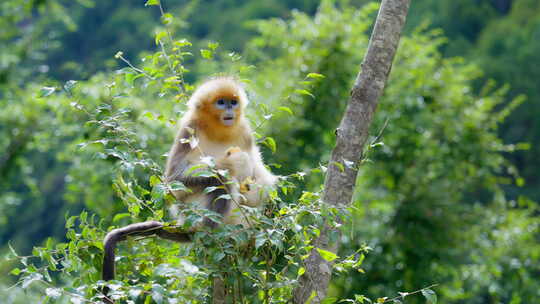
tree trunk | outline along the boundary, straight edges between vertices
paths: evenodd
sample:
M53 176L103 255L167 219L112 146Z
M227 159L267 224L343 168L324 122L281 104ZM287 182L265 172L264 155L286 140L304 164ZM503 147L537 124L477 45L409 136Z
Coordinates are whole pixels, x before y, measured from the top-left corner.
M336 145L333 151L325 180L323 199L325 203L336 206L342 206L350 204L357 176L357 169L362 156L363 147L368 137L369 126L388 77L408 11L410 0L382 0L381 6L362 66L351 92L347 108L337 131ZM298 287L293 292L294 303L304 303L311 298L311 303L319 303L325 298L332 271L332 264L321 257L315 249L305 261L305 273L300 278ZM338 231L325 227L321 232L320 237L314 241L314 247L336 252L338 247L337 242L329 243L329 235L334 234L340 235ZM343 166L335 166L336 162Z
M226 302L226 289L224 281L220 278L216 276L213 280L212 297L212 303L215 304L225 304Z

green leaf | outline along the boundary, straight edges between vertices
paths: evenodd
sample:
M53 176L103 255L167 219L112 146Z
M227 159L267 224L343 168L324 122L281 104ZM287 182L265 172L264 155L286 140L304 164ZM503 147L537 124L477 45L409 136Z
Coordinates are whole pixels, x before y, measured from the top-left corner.
M317 295L317 293L314 289L311 293L309 298L307 299L306 304L310 304L313 298L314 299Z
M316 248L318 252L324 260L331 262L332 261L338 258L338 256L332 252L323 249L317 248Z
M303 95L307 95L313 98L315 97L312 93L305 89L299 89L295 90L295 94L296 93Z
M165 13L161 18L163 24L167 25L171 23L173 19L173 15L169 13Z
M61 289L57 288L47 288L46 290L46 294L47 296L52 298L55 299L61 296Z
M222 199L227 200L233 199L232 198L230 194L223 194L219 196L214 200L218 200Z
M329 297L325 298L322 302L321 300L321 304L331 304L336 302L337 300L337 298L335 297Z
M325 78L325 76L321 74L317 73L310 73L305 77L307 78L320 79Z
M366 297L363 295L355 295L355 301L357 301L359 303L364 303L364 301L370 302L371 303L370 299Z
M40 97L45 97L49 96L55 92L56 90L56 88L54 87L42 87L40 90L39 98Z
M343 164L338 162L333 162L332 164L336 165L341 172L344 172L345 168Z
M150 178L149 183L150 181L150 186L153 187L158 184L162 182L161 181L159 177L154 175L153 174Z
M129 297L133 300L135 300L140 296L143 291L139 286L135 286L131 288L130 288L128 292Z
M277 149L276 143L274 139L271 137L266 137L266 138L263 143L271 149L272 153L275 153Z
M429 304L436 304L437 302L437 297L435 293L435 292L430 289L423 289L421 292L422 294L426 299L428 303Z
M224 187L210 186L208 187L206 187L203 191L204 194L207 194L212 192L218 189L222 189Z
M225 252L224 254L221 250L220 252L216 252L213 257L213 260L217 262L221 261L225 256Z
M183 183L176 181L169 185L171 191L181 191L190 192L192 191L183 184Z
M50 237L48 238L47 238L45 247L46 247L47 250L53 250L54 248L54 242L52 238Z
M25 289L29 286L32 282L42 280L44 276L38 273L33 273L23 279L22 284L22 288Z
M65 228L72 228L74 226L75 220L79 217L77 216L73 216L69 217L66 221Z
M191 167L183 174L186 176L190 176L195 172L200 169L205 168L208 166L204 164L199 164Z
M126 73L125 76L125 80L128 85L133 86L133 84L136 74L132 73Z
M201 49L200 52L202 57L206 59L212 59L213 57L213 52L209 50L205 49Z
M152 188L151 196L153 200L161 200L165 195L167 191L166 187L163 184L159 184Z
M158 32L155 37L155 44L158 45L162 38L166 36L167 34L167 32L165 31L160 31L162 32Z
M298 271L297 275L300 276L304 274L305 273L305 269L306 268L302 267L298 269Z
M180 39L182 40L175 41L174 44L175 46L180 47L192 46L192 43L185 39Z
M21 273L21 270L19 268L15 268L11 270L10 273L11 274L17 276Z
M214 51L219 47L219 43L215 42L209 42L208 44L208 48L212 50L213 51Z
M172 76L167 78L163 81L166 83L179 84L181 81L179 77L177 76Z
M115 222L116 222L122 219L130 216L130 213L120 213L115 215L112 221Z
M210 171L204 170L203 171L199 171L192 174L192 176L197 177L215 177L216 175L216 174Z
M264 244L266 241L266 239L262 236L257 238L256 237L255 244L255 249L257 249L264 245Z
M160 5L160 0L148 0L145 4L145 6Z
M153 284L152 289L152 299L158 304L164 303L163 302L163 298L166 291L161 285L157 284Z
M64 85L64 90L68 92L70 92L72 89L77 83L78 82L74 80L71 80L67 81Z
M277 110L279 110L289 113L290 115L294 115L293 114L292 110L289 107L281 106L277 108L279 109Z

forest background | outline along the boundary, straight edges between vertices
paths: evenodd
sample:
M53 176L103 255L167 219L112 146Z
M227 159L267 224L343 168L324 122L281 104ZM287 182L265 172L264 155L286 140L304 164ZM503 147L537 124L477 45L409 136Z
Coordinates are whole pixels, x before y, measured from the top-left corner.
M362 270L334 276L330 293L339 299L363 293L371 297L389 296L403 290L415 290L436 282L441 303L540 303L540 255L538 205L540 198L540 92L537 88L540 75L540 3L536 0L425 0L412 2L405 32L371 134L382 134L370 147L359 177L352 221L345 229L340 252L353 252L366 243L372 249L363 261ZM94 109L114 91L103 84L118 76L139 98L115 95L115 105L129 107L138 142L159 166L171 142L180 107L176 101L185 97L146 87L128 65L143 66L159 48L156 37L165 20L158 9L144 6L145 1L39 0L31 1L5 0L0 3L0 237L3 255L0 270L5 275L18 265L9 246L19 255L30 254L33 246L46 244L46 239L65 240L65 219L86 210L107 224L122 225L131 221L114 188L119 166L132 163L107 149L107 143L80 147L84 143L99 137L99 128L85 123L88 119L84 109ZM310 173L295 187L296 194L320 190L323 175L311 169L323 167L333 146L333 136L366 47L376 8L367 1L326 1L326 7L316 0L218 1L164 1L176 39L187 38L192 44L186 63L185 82L193 84L218 72L234 73L250 81L248 85L258 107L251 115L260 137L265 158L276 174ZM4 292L8 303L28 303L28 298L41 299L39 287L24 290L18 285ZM11 286L18 278L14 273L0 277L2 286Z

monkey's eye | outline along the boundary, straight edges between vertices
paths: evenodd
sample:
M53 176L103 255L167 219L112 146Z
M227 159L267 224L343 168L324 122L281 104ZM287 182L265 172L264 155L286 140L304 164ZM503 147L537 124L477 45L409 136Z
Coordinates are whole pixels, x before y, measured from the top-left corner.
M234 100L234 99L230 101L231 103L231 105L236 106L238 104L237 100Z
M225 101L223 99L219 99L217 102L217 104L221 106L225 105Z

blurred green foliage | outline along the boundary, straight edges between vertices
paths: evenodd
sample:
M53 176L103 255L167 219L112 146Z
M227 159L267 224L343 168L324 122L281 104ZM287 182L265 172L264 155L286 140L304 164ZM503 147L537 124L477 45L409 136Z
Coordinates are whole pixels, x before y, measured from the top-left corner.
M274 302L284 301L301 269L302 249L317 232L313 225L336 215L336 210L325 210L317 204L326 163L333 145L334 133L362 58L377 5L369 4L360 9L347 1L256 1L192 1L164 4L171 17L141 3L44 0L24 2L11 0L0 3L0 106L0 237L8 259L0 265L2 273L22 274L20 284L4 293L9 304L44 301L61 302L79 295L98 297L101 241L109 226L165 217L162 208L168 199L158 182L177 119L184 112L184 103L193 85L212 74L226 72L247 80L252 102L249 115L272 171L285 175L268 217L259 217L264 233L252 232L259 241L259 259L249 264L239 257L243 240L232 238L226 228L217 238L203 238L197 246L180 246L154 240L134 241L120 249L118 296L145 296L154 301L178 297L207 299L210 275L221 274L247 273L245 282L254 282L259 290L271 291ZM525 197L540 198L538 172L538 97L535 80L540 6L533 0L497 1L431 1L413 2L408 31L402 39L394 67L372 127L370 144L365 151L353 207L346 219L339 256L363 259L368 246L374 249L350 272L347 258L339 259L331 289L331 297L357 299L363 294L373 299L434 284L442 303L534 303L539 301L539 232L538 205ZM19 256L35 255L17 260L7 247L8 241ZM422 297L407 297L406 303L424 303ZM4 277L1 284L14 284L16 276ZM222 258L219 246L232 246ZM264 296L245 286L246 290L262 300ZM271 271L260 265L270 262Z

